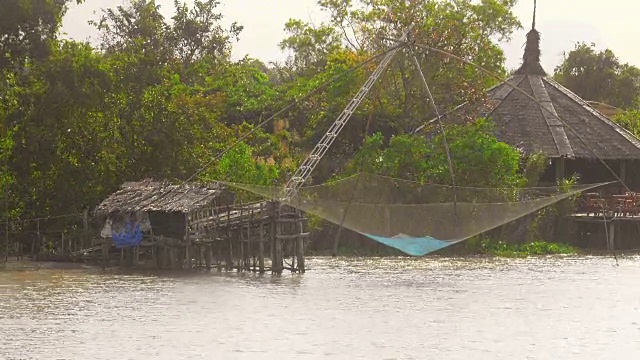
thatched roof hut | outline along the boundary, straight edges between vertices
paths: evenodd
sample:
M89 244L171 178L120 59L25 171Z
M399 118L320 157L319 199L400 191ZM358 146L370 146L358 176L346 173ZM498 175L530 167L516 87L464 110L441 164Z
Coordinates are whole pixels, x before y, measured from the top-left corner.
M209 186L201 186L186 184L181 186L159 181L145 180L138 182L128 182L122 185L121 189L111 195L95 208L95 215L105 218L112 214L118 213L143 212L188 213L201 207L211 204L214 200L222 195L224 188L220 183Z
M628 131L605 116L584 100L546 75L540 64L539 33L534 28L528 33L523 64L508 81L493 88L489 93L490 107L486 114L496 123L499 138L523 149L526 153L541 152L551 158L584 159L597 160L598 157L605 160L633 160L640 159L640 140ZM524 91L528 96L514 89L514 86ZM534 97L537 103L530 98Z
M614 176L599 161L604 160L623 180L631 176L635 177L634 181L640 186L640 171L633 170L632 162L640 161L640 140L628 131L608 118L595 107L549 77L540 64L540 33L536 30L534 26L528 34L522 64L508 80L488 90L488 100L477 117L488 117L496 124L496 135L498 139L521 149L525 154L542 153L555 163L555 172L551 166L545 177L548 182L554 178L579 173L584 182L616 180ZM469 112L468 105L462 105L447 116L450 122L460 121L456 115Z

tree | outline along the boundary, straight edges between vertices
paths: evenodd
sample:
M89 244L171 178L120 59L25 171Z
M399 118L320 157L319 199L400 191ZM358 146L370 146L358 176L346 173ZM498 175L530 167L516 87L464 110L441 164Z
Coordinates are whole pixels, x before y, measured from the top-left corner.
M299 76L292 87L294 93L301 94L310 89L373 55L388 49L392 45L382 37L396 37L411 24L416 25L411 35L416 42L439 48L473 62L494 73L505 75L504 54L495 40L509 37L520 24L511 11L515 0L487 0L479 2L466 0L446 1L366 0L358 3L350 1L322 0L318 4L332 15L328 23L315 26L292 19L288 24L289 36L280 44L293 52L291 65ZM317 178L321 180L329 177L360 147L362 135L366 128L379 132L387 139L393 134L410 132L436 116L414 63L412 53L404 51L399 53L352 119L321 165ZM435 54L427 54L423 51L415 51L440 111L444 112L462 103L481 100L486 89L496 83L495 79L479 71L475 67ZM307 149L317 142L353 96L377 64L374 63L342 79L323 92L308 99L290 115L289 122L300 147Z
M41 60L49 55L51 41L56 39L62 18L67 9L67 0L4 0L0 9L0 71L12 65L23 65L28 59ZM78 4L84 0L76 0Z
M620 114L614 117L614 121L628 130L632 133L637 137L640 137L640 110L636 109L633 109Z
M597 51L594 44L578 43L572 51L565 55L562 63L556 67L554 77L558 82L586 100L603 102L616 107L627 108L637 106L640 93L640 68L621 62L610 49Z
M518 150L505 143L498 141L493 133L493 124L484 118L470 123L452 127L447 134L452 160L456 185L463 186L502 188L521 187L527 182L519 170L521 157ZM443 144L442 135L438 134L429 139L419 135L403 134L393 136L387 145L382 134L378 133L367 138L365 145L348 164L346 175L361 171L421 182L444 184L451 184L449 164Z

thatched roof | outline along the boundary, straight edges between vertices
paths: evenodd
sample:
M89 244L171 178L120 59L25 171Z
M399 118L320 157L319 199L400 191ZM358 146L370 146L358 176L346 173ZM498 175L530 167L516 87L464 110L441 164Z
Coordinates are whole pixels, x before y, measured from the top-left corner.
M620 160L640 159L640 140L628 131L608 118L578 96L548 77L540 64L539 35L534 28L527 36L527 42L522 66L505 82L489 90L489 100L487 106L479 116L491 118L496 125L496 135L500 140L520 148L526 153L540 152L551 158L566 158ZM456 121L455 116L449 115L452 121ZM514 90L515 86L523 91Z
M95 210L96 216L107 216L110 214L118 212L136 212L143 211L147 212L151 211L162 212L179 212L186 213L211 203L215 198L219 196L224 189L222 185L216 184L209 186L200 186L188 184L180 186L167 183L148 180L138 182L128 182L122 185L121 189L111 195L100 204Z

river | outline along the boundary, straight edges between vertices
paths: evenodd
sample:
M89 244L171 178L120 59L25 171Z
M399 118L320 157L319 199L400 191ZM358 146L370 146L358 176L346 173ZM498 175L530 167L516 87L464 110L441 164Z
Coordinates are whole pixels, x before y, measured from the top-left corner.
M309 271L303 276L286 274L279 278L211 272L185 273L136 273L74 265L16 262L0 265L0 359L9 359L355 359L637 359L640 355L640 257L620 257L618 265L612 257L550 257L525 259L308 259Z

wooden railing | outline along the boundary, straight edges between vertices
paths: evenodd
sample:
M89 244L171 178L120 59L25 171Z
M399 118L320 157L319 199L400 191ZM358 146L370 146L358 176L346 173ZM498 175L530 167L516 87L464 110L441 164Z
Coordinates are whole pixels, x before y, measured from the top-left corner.
M599 193L585 193L579 206L578 211L584 213L588 216L596 216L611 215L621 217L629 217L640 216L640 193L632 192L626 192L623 194L617 194L603 195Z

